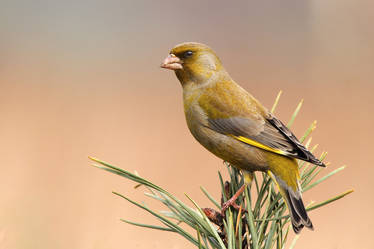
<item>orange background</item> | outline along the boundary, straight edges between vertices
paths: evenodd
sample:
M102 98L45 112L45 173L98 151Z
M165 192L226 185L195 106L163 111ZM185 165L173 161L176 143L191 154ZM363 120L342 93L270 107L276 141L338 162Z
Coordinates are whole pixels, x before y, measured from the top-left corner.
M182 108L181 89L173 73L160 69L159 65L172 46L183 41L196 41L208 44L215 50L234 79L270 108L279 90L284 90L276 115L287 122L300 99L304 98L304 105L294 125L293 131L299 138L314 119L318 119L318 128L313 134L313 143L319 143L318 156L324 149L329 152L327 159L331 163L325 173L346 164L348 168L304 195L305 202L320 201L354 187L355 192L341 200L310 213L315 227L315 232L304 230L296 248L372 248L373 209L372 178L374 170L371 164L373 115L374 61L373 2L368 0L310 1L238 1L234 4L227 1L127 1L4 1L0 2L0 153L1 157L0 192L0 248L81 248L195 248L191 244L175 234L143 229L122 223L119 218L145 223L160 224L152 217L110 193L115 190L139 201L146 199L141 188L134 191L132 182L89 166L88 155L94 156L130 171L138 171L140 175L164 187L188 203L183 193L187 193L203 207L211 205L198 188L202 185L218 199L219 188L217 170L224 171L221 160L208 153L192 137L187 129Z

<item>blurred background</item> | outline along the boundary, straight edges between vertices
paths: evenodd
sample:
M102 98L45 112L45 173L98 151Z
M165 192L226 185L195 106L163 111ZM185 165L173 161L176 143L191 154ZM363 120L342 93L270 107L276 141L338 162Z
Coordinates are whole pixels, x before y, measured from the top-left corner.
M313 134L313 143L319 143L317 155L327 149L329 165L325 174L345 164L348 168L304 195L305 202L321 201L354 187L355 192L341 200L310 213L316 231L304 230L296 248L372 248L373 207L372 180L374 169L371 164L373 115L374 65L373 0L305 1L294 0L246 1L160 1L19 1L1 0L0 5L0 197L0 248L81 248L195 248L192 244L174 234L144 229L122 223L119 219L123 218L143 223L160 224L152 217L110 193L115 190L139 201L145 200L144 189L133 189L134 183L90 166L87 156L94 156L140 175L160 185L187 202L185 192L203 207L211 205L198 188L202 185L218 199L219 193L217 170L225 171L222 162L200 146L189 133L184 118L180 85L173 73L158 67L172 46L185 41L196 41L208 44L216 51L233 78L269 108L280 90L284 92L275 115L287 122L300 99L304 99L304 104L292 130L300 137L313 120L318 120L318 128Z

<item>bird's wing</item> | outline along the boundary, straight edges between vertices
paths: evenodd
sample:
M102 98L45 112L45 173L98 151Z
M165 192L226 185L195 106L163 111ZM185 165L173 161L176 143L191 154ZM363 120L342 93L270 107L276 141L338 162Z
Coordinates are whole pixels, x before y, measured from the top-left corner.
M303 145L300 142L292 132L278 119L273 115L269 112L267 120L271 125L277 129L277 131L287 138L289 144L293 146L293 150L289 152L293 154L293 157L312 163L319 166L325 167L325 164L318 159Z
M258 117L255 118L251 117L236 117L220 119L208 119L209 127L222 134L229 135L242 142L259 148L279 154L296 158L321 166L326 166L304 147L292 132L278 119L270 114L267 118L262 119Z
M236 84L230 81L223 81L205 90L204 94L199 98L198 103L204 112L208 122L207 123L208 127L220 133L233 137L241 142L278 154L288 156L303 160L317 165L324 166L324 164L317 159L302 145L291 131L278 119L269 112L254 98L247 92Z

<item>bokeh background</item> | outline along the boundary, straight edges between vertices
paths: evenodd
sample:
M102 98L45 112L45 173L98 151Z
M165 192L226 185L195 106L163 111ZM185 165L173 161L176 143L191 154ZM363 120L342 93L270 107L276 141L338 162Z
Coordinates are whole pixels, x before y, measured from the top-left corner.
M219 199L218 170L224 171L223 162L206 151L194 140L187 129L182 108L181 87L173 73L159 68L161 61L175 44L186 41L204 42L215 49L233 78L270 108L279 90L284 91L276 115L287 122L300 99L304 98L304 105L293 129L299 137L314 119L318 120L318 128L313 134L313 142L319 144L318 155L326 149L329 153L327 161L331 162L325 173L347 164L344 171L304 195L305 202L320 201L352 188L356 191L344 199L310 213L315 226L315 232L304 230L296 248L372 248L373 204L372 130L373 125L374 55L374 3L368 0L344 0L220 1L71 1L23 1L1 0L0 8L0 248L81 248L195 248L190 243L174 234L142 229L120 222L119 217L145 223L159 224L152 217L110 193L115 190L139 201L144 200L143 189L134 190L133 183L90 166L88 155L94 156L141 175L162 186L187 202L184 193L188 194L202 206L210 205L198 188L202 185Z

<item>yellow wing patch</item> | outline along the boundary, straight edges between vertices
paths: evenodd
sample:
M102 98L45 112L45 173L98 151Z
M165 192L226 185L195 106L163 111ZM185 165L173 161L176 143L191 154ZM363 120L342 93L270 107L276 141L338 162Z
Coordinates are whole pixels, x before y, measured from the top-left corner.
M281 151L283 150L275 149L260 143L254 140L250 139L246 137L240 136L238 136L230 135L234 138L249 145L251 145L258 148L278 154L283 155L287 155L287 152Z

